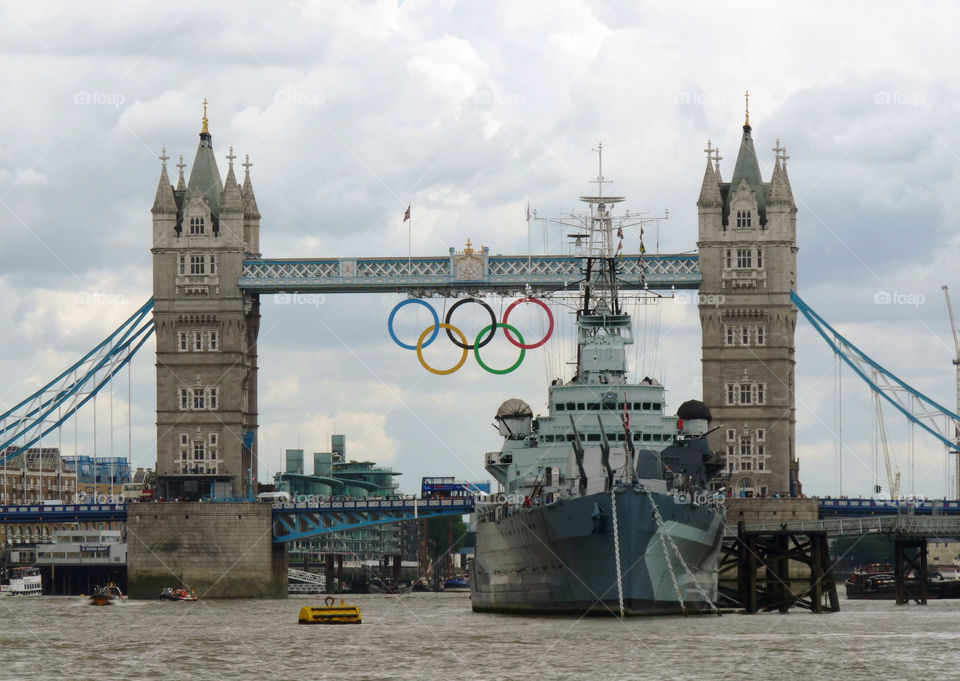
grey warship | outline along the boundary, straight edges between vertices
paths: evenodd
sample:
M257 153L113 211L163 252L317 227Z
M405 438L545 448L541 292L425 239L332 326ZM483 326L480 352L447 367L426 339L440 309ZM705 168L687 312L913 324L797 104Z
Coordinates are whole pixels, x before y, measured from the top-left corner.
M505 401L497 412L495 425L505 440L500 451L486 453L485 466L503 491L477 504L476 554L471 566L471 607L477 612L638 615L716 612L717 573L724 518L720 494L708 490L709 480L720 468L706 443L710 414L703 402L686 401L674 416L665 414L665 388L653 378L628 383L626 347L634 342L631 317L622 310L617 280L618 258L613 248L614 234L622 235L623 220L612 215L609 208L624 197L603 196L602 157L598 196L580 197L590 208L581 218L584 232L576 235L584 249L584 274L577 311L578 342L576 368L570 380L556 379L549 388L547 414L534 417L531 408L519 398Z

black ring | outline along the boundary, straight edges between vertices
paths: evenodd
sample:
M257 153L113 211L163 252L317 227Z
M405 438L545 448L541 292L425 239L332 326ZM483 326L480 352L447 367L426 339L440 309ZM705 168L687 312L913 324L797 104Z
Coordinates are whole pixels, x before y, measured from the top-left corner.
M451 331L447 328L446 332L451 341L457 346L462 349L469 350L474 350L477 348L482 348L492 341L496 332L497 322L494 312L490 306L483 301L475 298L467 298L458 301L449 309L445 317L444 324L450 324L450 320L454 311L460 306L467 303L475 303L479 304L485 308L490 316L491 322L493 326L487 338L481 342L467 345L462 343L454 337Z

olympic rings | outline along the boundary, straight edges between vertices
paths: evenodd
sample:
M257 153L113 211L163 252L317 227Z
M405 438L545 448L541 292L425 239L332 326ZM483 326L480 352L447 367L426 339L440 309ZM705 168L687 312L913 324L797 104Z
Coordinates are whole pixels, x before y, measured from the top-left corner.
M441 370L435 369L427 364L423 357L422 352L423 342L428 333L432 330L430 326L422 332L417 343L416 350L418 358L423 367L435 375L448 375L453 373L460 369L465 362L469 352L466 348L466 338L462 332L454 326L445 323L432 327L435 337L439 328L445 328L448 332L453 331L459 336L463 343L460 347L463 348L460 360L452 367L446 370Z
M543 301L533 298L525 298L514 301L506 310L503 317L504 332L509 342L515 346L523 350L528 349L535 349L545 344L552 334L554 327L554 318L549 308ZM549 327L545 335L540 341L530 344L524 344L523 338L517 332L517 336L521 338L519 343L515 342L511 336L509 330L513 328L506 326L511 311L518 305L526 302L534 303L542 307L547 314L549 321Z
M394 307L389 316L388 323L388 330L391 337L398 345L406 349L419 351L420 348L429 346L435 339L439 331L440 326L439 317L434 308L422 299L414 298L410 298L399 303ZM423 343L421 338L417 345L409 345L402 342L397 338L393 329L393 324L395 316L399 309L410 304L417 304L422 305L428 309L432 314L434 323L433 332L429 340ZM466 339L461 333L461 337Z
M519 367L524 359L526 350L538 348L546 343L553 333L555 326L553 314L544 302L535 298L521 298L510 304L505 311L501 322L496 322L496 317L491 307L483 301L473 298L468 298L457 301L448 311L442 324L438 314L430 304L420 298L410 298L397 304L390 313L388 321L388 331L393 341L401 347L415 351L422 366L435 375L449 375L459 370L465 362L470 350L474 352L477 363L487 372L499 375L511 373ZM526 344L522 335L516 328L508 324L509 313L518 305L528 302L541 306L548 315L549 327L543 338L535 343ZM399 340L394 330L394 321L399 309L410 304L419 304L427 308L433 317L433 324L425 329L420 335L415 345L406 344ZM454 311L460 306L469 302L474 302L483 306L490 316L491 323L482 329L472 344L467 344L466 336L460 329L450 324ZM485 364L480 357L479 349L487 345L494 337L498 328L502 328L509 342L520 349L519 357L514 364L505 369L495 369ZM423 356L422 350L433 342L438 335L440 329L444 329L452 342L462 350L462 356L456 364L448 369L437 369L428 365ZM513 338L514 333L519 341Z
M467 298L458 301L450 308L445 317L444 322L449 325L453 312L460 306L469 303L475 303L479 304L486 309L490 317L491 323L486 329L492 329L488 338L482 342L479 341L479 335L473 345L462 344L454 338L451 328L446 329L447 335L453 343L462 349L468 350L474 350L486 346L493 338L496 332L496 327L497 323L495 315L491 307L481 300L474 298Z
M520 353L516 362L511 366L505 369L494 369L486 365L481 359L479 353L479 348L483 346L476 342L474 345L474 352L475 358L480 367L492 374L502 375L510 373L519 367L523 360L526 351L522 345L520 347ZM523 344L523 337L517 329L503 322L493 325L488 326L481 330L477 337L477 342L482 335L492 328L495 334L496 328L503 328L509 340L509 331L513 331Z

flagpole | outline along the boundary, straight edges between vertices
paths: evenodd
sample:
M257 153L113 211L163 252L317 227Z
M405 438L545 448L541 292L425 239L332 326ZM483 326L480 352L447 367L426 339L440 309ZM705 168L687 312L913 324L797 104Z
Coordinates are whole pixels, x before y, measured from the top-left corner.
M531 272L532 240L532 229L530 215L530 208L528 200L526 211L526 218L528 229L528 277Z

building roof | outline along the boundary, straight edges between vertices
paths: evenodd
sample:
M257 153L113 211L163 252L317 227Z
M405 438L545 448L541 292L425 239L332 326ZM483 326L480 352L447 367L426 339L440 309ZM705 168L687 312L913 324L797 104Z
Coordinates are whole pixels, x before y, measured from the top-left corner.
M202 131L196 155L192 166L187 185L187 201L197 196L205 197L213 215L219 215L220 209L220 202L223 186L212 147L212 134Z
M761 224L766 223L766 188L762 179L758 161L752 138L752 127L747 123L743 128L743 134L734 171L725 196L724 216L729 215L729 205L732 195L736 192L742 181L745 181L756 197Z

